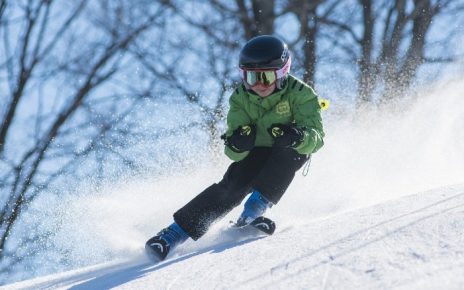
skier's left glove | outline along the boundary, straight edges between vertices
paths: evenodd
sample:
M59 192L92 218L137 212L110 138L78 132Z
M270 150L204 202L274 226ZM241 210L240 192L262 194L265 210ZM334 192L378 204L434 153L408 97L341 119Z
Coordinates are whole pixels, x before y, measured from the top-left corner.
M304 140L305 134L304 129L292 125L278 124L274 124L268 129L268 133L273 137L274 141L273 147L290 148L295 148L299 146Z

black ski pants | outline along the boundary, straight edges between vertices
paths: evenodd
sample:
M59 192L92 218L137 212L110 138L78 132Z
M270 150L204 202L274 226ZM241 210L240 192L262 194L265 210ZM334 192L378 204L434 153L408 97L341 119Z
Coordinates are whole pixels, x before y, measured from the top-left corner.
M240 161L232 163L229 167L221 181L212 185L207 188L174 214L174 220L181 228L185 230L192 239L196 240L206 233L209 227L214 221L230 212L234 207L238 206L250 191L252 189L256 189L268 200L275 204L279 201L295 176L295 172L302 167L309 157L308 155L304 155L298 154L294 149L286 148L256 147L250 151L247 157Z

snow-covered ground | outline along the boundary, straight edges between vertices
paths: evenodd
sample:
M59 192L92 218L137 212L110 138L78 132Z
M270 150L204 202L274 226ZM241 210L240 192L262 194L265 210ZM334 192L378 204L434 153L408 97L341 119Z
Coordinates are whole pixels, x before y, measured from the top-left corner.
M279 224L276 233L270 237L235 237L221 227L215 227L204 242L188 242L166 261L157 265L152 265L141 252L130 260L114 262L8 285L7 289L106 289L115 287L119 289L411 289L464 289L464 185L456 185L415 194L364 208L360 208L294 225L289 221Z
M103 186L100 193L82 187L80 196L57 195L35 201L35 210L28 218L34 221L40 220L41 231L53 233L52 245L43 251L22 269L13 269L6 278L9 283L32 277L40 278L2 286L7 289L106 289L114 287L124 289L400 289L464 289L464 126L464 81L456 80L426 87L418 102L404 102L395 111L369 111L355 119L337 118L338 107L336 101L325 119L327 135L324 148L313 157L309 174L305 179L299 172L281 201L267 214L277 222L278 228L273 237L238 237L225 230L228 220L236 218L241 209L237 208L216 225L198 242L188 241L163 263L153 266L144 257L143 244L152 235L172 222L172 213L209 185L219 180L226 169L229 161L199 164L171 176L158 177L153 180L132 180ZM50 277L45 274L61 272Z

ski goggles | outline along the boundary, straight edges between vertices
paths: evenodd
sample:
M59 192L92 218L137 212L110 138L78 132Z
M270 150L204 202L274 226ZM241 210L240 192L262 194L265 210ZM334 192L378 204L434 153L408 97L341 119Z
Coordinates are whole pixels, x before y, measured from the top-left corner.
M279 69L272 70L254 69L245 69L239 68L242 78L247 84L251 86L255 86L258 82L265 86L270 86L275 83L278 79L282 78L287 75L290 69L291 63L291 57L289 57L287 61L283 67Z
M277 81L277 76L276 71L257 71L245 70L244 73L244 79L248 85L253 86L255 86L258 82L265 86L270 86Z

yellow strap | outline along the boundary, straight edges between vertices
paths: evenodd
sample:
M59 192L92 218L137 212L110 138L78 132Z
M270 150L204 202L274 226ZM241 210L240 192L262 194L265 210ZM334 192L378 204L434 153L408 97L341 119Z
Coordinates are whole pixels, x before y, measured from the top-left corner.
M330 105L330 100L326 99L322 99L320 98L319 100L319 104L322 111L324 111L328 109Z

